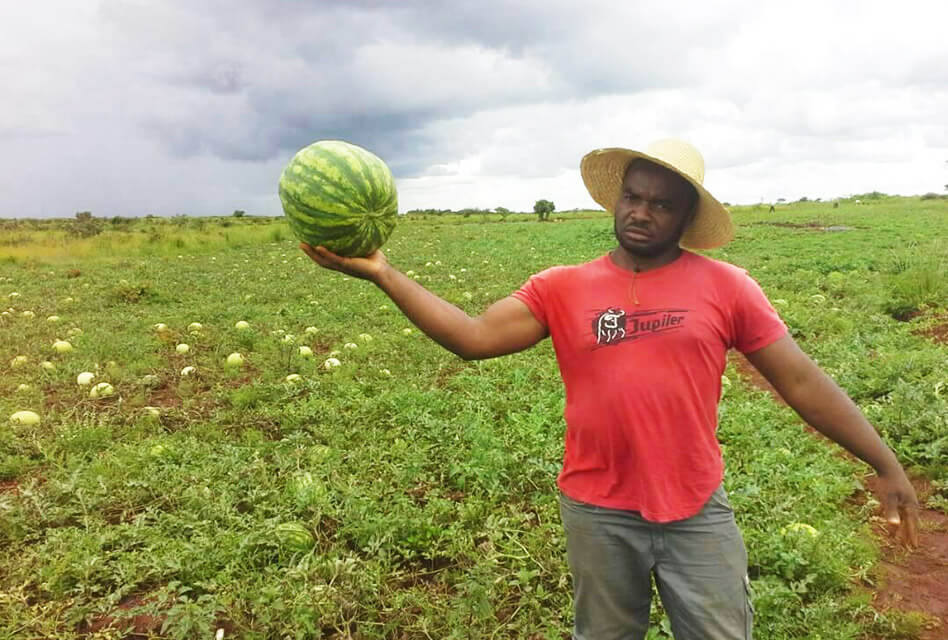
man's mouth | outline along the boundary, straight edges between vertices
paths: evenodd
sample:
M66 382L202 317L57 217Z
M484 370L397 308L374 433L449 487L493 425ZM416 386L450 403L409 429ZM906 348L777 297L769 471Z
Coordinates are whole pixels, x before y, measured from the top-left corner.
M632 239L639 240L647 240L651 238L651 235L643 229L634 227L628 227L623 231L623 235Z

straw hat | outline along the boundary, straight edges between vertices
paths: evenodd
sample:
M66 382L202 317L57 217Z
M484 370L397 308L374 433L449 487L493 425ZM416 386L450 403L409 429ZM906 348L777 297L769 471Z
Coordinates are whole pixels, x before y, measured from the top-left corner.
M651 143L644 152L621 148L597 149L584 156L581 162L581 172L583 180L592 198L612 214L621 193L621 187L629 162L638 158L645 159L675 172L688 181L696 190L699 196L695 218L683 234L679 243L682 247L693 249L709 249L721 246L733 239L734 230L729 211L702 187L704 175L704 160L696 148L684 141L673 139L666 139Z

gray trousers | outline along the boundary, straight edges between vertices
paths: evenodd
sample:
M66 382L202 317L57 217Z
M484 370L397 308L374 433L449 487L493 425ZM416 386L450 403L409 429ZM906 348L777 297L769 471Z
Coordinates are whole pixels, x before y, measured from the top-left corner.
M560 511L566 534L568 562L573 580L575 619L573 640L642 640L647 632L651 598L651 577L653 573L662 603L668 615L675 640L750 640L753 612L750 601L746 550L723 487L719 487L697 515L686 519L665 523L645 521L637 512L597 507L560 495Z

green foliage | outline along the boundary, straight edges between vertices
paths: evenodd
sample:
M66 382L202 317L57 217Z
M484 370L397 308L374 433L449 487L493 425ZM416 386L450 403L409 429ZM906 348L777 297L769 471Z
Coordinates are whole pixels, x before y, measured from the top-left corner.
M83 240L69 236L71 221L20 221L0 228L0 295L21 294L4 305L36 312L32 322L20 315L0 318L0 363L20 354L53 361L56 369L7 369L0 396L0 637L90 637L81 624L120 611L156 616L162 637L211 637L220 625L233 637L495 638L564 638L571 623L570 581L555 493L564 437L562 385L549 341L525 352L482 362L462 362L414 330L381 292L366 283L318 269L297 250L282 218L140 219ZM805 350L849 393L904 461L933 477L932 507L948 505L948 399L944 349L918 333L945 313L945 245L930 233L948 222L944 201L883 199L859 206L800 203L775 213L734 206L738 238L712 255L748 268L765 289ZM868 469L838 455L839 449L807 433L792 412L727 372L733 382L721 404L719 433L727 465L725 484L746 540L759 638L903 638L919 629L919 616L873 612L862 586L875 580L875 550L868 522L873 512L857 481ZM543 268L593 259L615 245L610 218L601 212L559 212L556 224L535 225L529 216L511 216L500 226L498 212L404 217L385 248L391 262L470 314L478 313ZM297 552L280 544L273 532L290 521L313 533L313 549ZM91 400L74 378L87 370L118 390L112 399ZM43 416L39 428L18 427L5 420L23 401ZM922 314L900 322L889 313L894 299L910 300ZM656 603L649 638L671 637L667 619ZM72 354L51 354L48 345L75 326ZM229 371L222 362L231 351L244 353L245 367ZM342 365L327 371L322 364L336 350ZM14 393L20 382L33 385L32 396ZM795 522L811 525L815 537L791 527ZM300 357L300 344L311 346L316 358ZM192 346L186 356L174 352L178 341ZM235 330L237 320L249 321L251 331Z
M936 247L934 251L920 251L918 243L913 241L904 248L892 252L891 274L888 278L889 286L892 294L885 308L888 313L897 319L904 320L921 311L926 307L936 307L948 298L948 258Z

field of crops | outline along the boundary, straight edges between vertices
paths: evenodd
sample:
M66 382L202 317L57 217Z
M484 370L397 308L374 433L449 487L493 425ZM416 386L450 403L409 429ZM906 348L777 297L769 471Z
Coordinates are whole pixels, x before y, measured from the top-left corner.
M480 362L461 361L420 334L372 285L320 269L299 251L283 219L176 219L40 222L6 221L0 232L0 638L117 638L126 637L211 638L217 629L239 638L567 638L571 622L570 583L554 483L563 450L562 386L549 340L521 354ZM933 480L927 506L948 511L948 347L934 339L948 318L948 201L892 198L861 204L799 203L768 213L766 208L736 208L737 240L710 255L744 266L758 279L804 349L851 394L911 471ZM732 366L720 411L728 489L748 546L758 638L908 638L920 621L911 615L876 612L870 605L878 551L870 531L876 505L861 489L868 469L806 431L792 411L748 384ZM615 246L610 217L579 211L540 224L531 215L403 218L385 249L391 262L472 315L548 266L588 261ZM39 425L14 424L7 418L22 409L38 413ZM671 637L658 605L652 637ZM72 351L54 351L56 340L69 341ZM76 383L82 372L94 374L90 386ZM225 364L236 351L243 364Z

